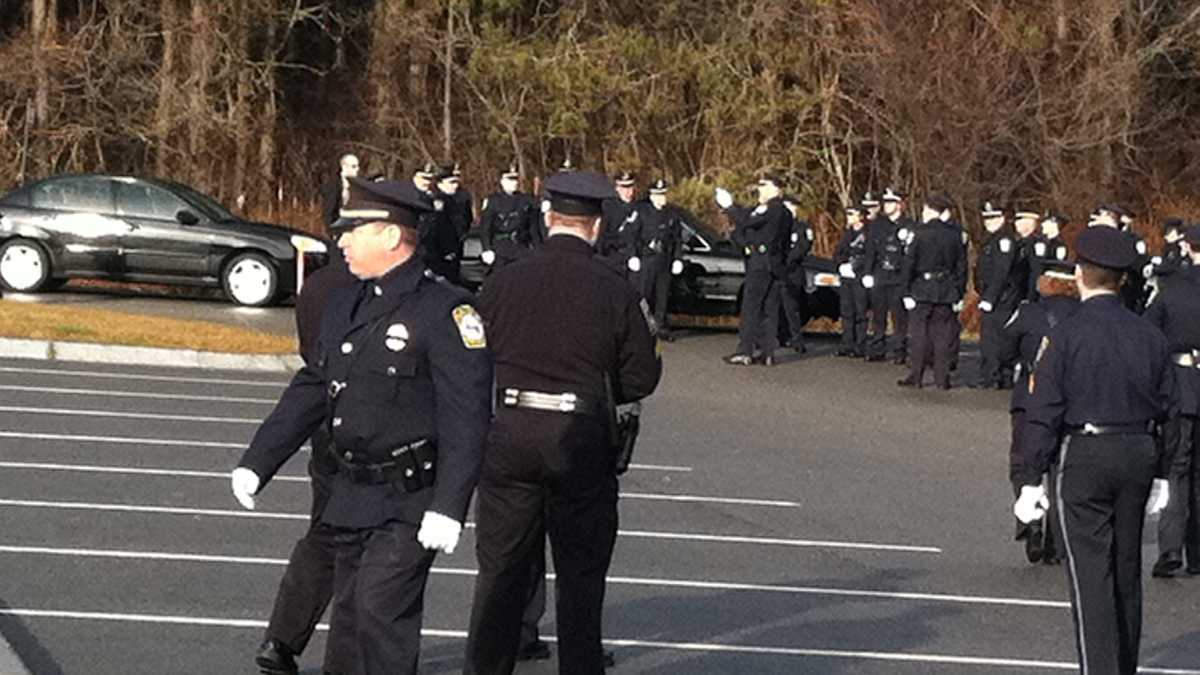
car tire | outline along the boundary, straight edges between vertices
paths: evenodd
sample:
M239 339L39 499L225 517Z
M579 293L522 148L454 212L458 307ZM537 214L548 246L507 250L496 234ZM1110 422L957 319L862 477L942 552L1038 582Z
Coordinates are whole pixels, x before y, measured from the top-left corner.
M35 241L22 238L15 238L7 241L0 248L0 282L7 291L33 293L46 289L50 285L52 271L50 258L43 246Z
M279 273L270 260L261 254L252 252L244 252L233 256L223 268L221 276L222 287L227 298L231 301L242 306L261 307L273 303L278 295Z

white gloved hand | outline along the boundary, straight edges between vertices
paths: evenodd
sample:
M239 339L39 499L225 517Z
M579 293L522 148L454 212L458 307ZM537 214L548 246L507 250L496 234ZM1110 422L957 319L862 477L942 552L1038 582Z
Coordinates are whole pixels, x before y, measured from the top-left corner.
M684 267L682 260L676 260L672 262L671 274L677 276L683 273Z
M639 272L641 269L641 265L640 258L635 256L628 259L627 263L627 267L630 271L635 272Z
M956 314L960 313L964 310L965 306L965 301L961 300L952 305L952 311Z
M862 279L862 283L864 287L868 289L872 289L875 285L875 281L873 275L865 275Z
M426 550L437 550L449 554L453 553L457 545L462 529L462 524L458 521L433 511L425 511L420 528L417 534L417 540Z
M991 302L985 300L979 302L978 306L981 312L988 313L992 312L994 308Z
M724 188L719 187L715 189L715 199L718 205L723 209L728 209L733 205L734 201L732 195Z
M1021 488L1020 494L1013 507L1014 514L1019 521L1026 524L1031 523L1044 517L1049 504L1044 487L1040 485L1026 485Z
M490 266L494 263L495 259L495 255L494 251L490 250L484 250L481 255L481 259L483 263Z
M260 477L252 470L244 467L238 467L231 472L231 485L234 496L246 510L255 510L255 501L254 496L258 491L261 485Z
M906 297L902 299L904 308L908 311L913 311L916 307L917 304L914 298Z
M1148 497L1146 505L1146 513L1152 515L1162 512L1169 503L1170 497L1169 480L1157 478L1153 480L1151 491Z
M838 269L840 274L843 278L852 279L856 277L853 266L849 261L841 264Z

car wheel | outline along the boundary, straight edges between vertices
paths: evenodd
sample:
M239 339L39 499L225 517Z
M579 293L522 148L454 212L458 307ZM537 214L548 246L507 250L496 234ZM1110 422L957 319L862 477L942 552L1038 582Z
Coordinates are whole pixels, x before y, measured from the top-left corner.
M228 298L237 304L256 307L270 304L275 298L278 286L278 273L270 261L262 255L255 253L242 253L233 257L225 267L222 276L223 289Z
M36 292L45 288L50 280L51 268L49 256L41 245L31 240L18 238L10 240L0 247L0 281L6 289L17 292Z

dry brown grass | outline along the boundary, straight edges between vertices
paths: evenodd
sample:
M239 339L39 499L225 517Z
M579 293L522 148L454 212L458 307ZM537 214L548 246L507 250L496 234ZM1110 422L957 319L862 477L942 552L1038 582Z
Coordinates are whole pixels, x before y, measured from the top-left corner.
M205 351L251 354L294 354L298 348L294 339L215 323L161 318L67 305L44 305L0 300L0 337L112 344L147 347L181 348Z

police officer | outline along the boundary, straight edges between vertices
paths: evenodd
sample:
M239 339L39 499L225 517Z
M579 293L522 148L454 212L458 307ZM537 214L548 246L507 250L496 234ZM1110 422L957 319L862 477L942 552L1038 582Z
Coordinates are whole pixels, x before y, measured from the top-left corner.
M495 270L522 257L541 240L541 215L537 204L532 196L519 191L520 172L514 163L500 177L500 190L489 195L482 204L480 223L480 235L482 247L481 261Z
M960 230L951 218L952 202L944 195L933 195L926 198L922 213L923 227L917 228L911 246L911 255L906 259L901 290L905 309L912 313L912 362L909 376L899 381L898 386L921 388L928 358L932 357L935 384L943 389L950 389L950 364L953 357L954 340L957 327L953 307L963 299L966 281L966 263Z
M769 366L774 366L774 352L778 346L778 323L782 282L786 271L786 241L791 229L791 215L782 204L779 178L771 174L763 174L757 184L758 207L751 209L735 204L731 194L723 188L716 188L715 197L718 205L735 222L734 241L741 246L746 257L746 271L742 293L738 343L735 353L724 358L726 362L735 365L749 365L756 362Z
M1161 516L1158 525L1159 557L1152 572L1155 577L1172 577L1184 564L1184 552L1189 573L1200 573L1200 464L1196 460L1197 447L1200 443L1200 267L1200 226L1192 225L1182 242L1182 253L1192 264L1161 280L1161 286L1148 306L1145 317L1167 336L1176 382L1173 398L1174 415L1164 430L1165 451L1174 457L1169 473L1171 500Z
M358 176L360 168L359 158L355 154L348 153L342 155L339 159L339 172L336 178L324 184L321 188L321 194L323 223L327 226L336 220L340 210L348 198L349 180Z
M1039 231L1027 240L1029 246L1026 252L1030 262L1029 278L1030 284L1026 295L1032 300L1036 300L1037 291L1036 287L1045 269L1055 267L1067 261L1068 251L1065 241L1061 237L1062 228L1068 224L1067 216L1051 208L1040 218Z
M464 671L469 675L513 672L523 611L530 593L530 570L548 533L555 565L560 674L596 675L604 671L600 621L607 573L617 532L616 452L611 440L610 405L636 401L652 393L661 375L650 319L637 293L608 265L595 260L593 248L600 232L601 202L614 193L607 178L587 171L551 176L544 185L550 202L550 238L536 253L495 273L482 292L481 302L496 360L497 410L492 421L477 501L477 549L479 564Z
M421 254L427 268L436 274L453 281L457 279L459 266L458 250L460 243L457 230L446 211L447 197L437 189L437 184L445 175L442 168L431 162L427 162L416 171L413 178L413 183L421 194L425 196L432 205L432 209L420 214L419 232Z
M602 209L602 234L597 249L601 255L609 259L619 268L624 269L627 277L640 292L641 288L639 248L641 239L640 224L637 220L636 211L637 182L634 173L627 171L623 171L615 178L616 196L605 200Z
M1127 271L1120 289L1119 295L1126 307L1139 314L1144 308L1147 297L1146 269L1150 262L1146 242L1132 228L1133 219L1129 213L1116 204L1101 204L1094 210L1087 227L1106 227L1117 229L1128 237L1135 247L1136 258Z
M859 282L865 271L867 233L862 210L853 206L845 208L846 227L834 253L834 261L838 266L840 281L839 289L840 313L842 328L842 345L836 355L844 357L861 357L865 356L868 301L868 291Z
M358 283L332 292L315 352L320 357L299 370L275 408L260 427L231 477L234 494L246 508L254 508L254 497L304 441L324 424L338 465L319 523L336 541L334 601L324 671L337 674L416 673L424 587L436 551L454 552L478 474L491 401L492 367L482 323L469 295L428 273L417 253L419 214L433 210L429 200L409 185L388 181L373 183L354 179L349 202L334 230L345 229L338 242Z
M1157 449L1154 428L1166 420L1174 380L1166 337L1150 323L1122 307L1118 294L1122 271L1135 263L1138 257L1132 240L1114 228L1095 227L1086 229L1076 240L1076 281L1082 301L1080 309L1053 328L1040 346L1029 385L1029 397L1014 475L1014 488L1020 492L1013 509L1018 519L1029 524L1043 517L1048 502L1041 476L1058 460L1054 475L1059 524L1065 551L1078 653L1083 673L1116 673L1132 675L1136 672L1141 629L1141 545L1145 510L1156 513L1165 505L1170 492L1165 478L1171 458Z
M673 339L668 327L668 306L672 277L682 274L684 267L682 257L682 226L686 221L693 230L697 227L688 214L678 206L668 203L668 194L670 187L666 180L659 178L650 187L648 201L638 203L634 210L638 221L640 266L642 283L641 292L650 306L658 328L658 337L668 341Z
M906 281L904 277L905 251L916 225L905 213L905 195L889 187L883 195L883 214L867 223L866 272L861 281L870 294L872 336L868 344L866 360L871 361L884 361L890 354L896 364L904 364L907 353L908 331L908 313L903 302ZM893 332L888 341L887 330L889 314L892 318Z
M1163 226L1164 250L1162 256L1155 256L1151 259L1152 267L1152 283L1158 279L1169 276L1179 271L1190 262L1188 257L1183 251L1184 242L1187 228L1183 220L1175 217L1164 219Z
M1021 250L1015 231L1005 221L1005 213L990 202L985 202L981 214L987 236L978 256L975 271L975 285L980 297L978 307L981 313L980 346L981 357L979 374L973 388L1001 388L1007 380L1011 384L1011 378L1005 378L1004 365L999 354L1001 329L1024 297L1028 279L1019 277L1018 273Z
M860 205L863 211L864 222L868 225L878 217L881 205L879 199L872 191L866 191L861 200Z
M1015 363L1015 382L1010 399L1011 440L1010 449L1010 481L1020 474L1020 435L1025 428L1024 422L1029 396L1029 381L1039 346L1050 330L1071 315L1079 306L1071 264L1047 261L1038 283L1036 299L1029 299L1020 304L1000 332L1000 357L1002 361ZM1052 482L1044 481L1048 488L1049 505L1044 516L1040 519L1028 524L1017 521L1015 540L1024 542L1027 560L1032 563L1058 564L1056 527L1054 523L1057 513L1053 506Z
M462 174L459 163L442 165L436 190L442 195L446 217L452 226L457 244L454 250L454 257L447 265L448 271L446 278L456 284L461 284L461 263L463 255L463 242L474 224L473 195L461 186Z
M792 218L792 226L786 242L786 269L781 297L781 302L787 329L784 346L789 347L800 353L807 352L804 340L804 328L807 317L806 277L803 263L811 251L816 236L809 222L798 215L799 201L795 196L784 195L783 202Z

